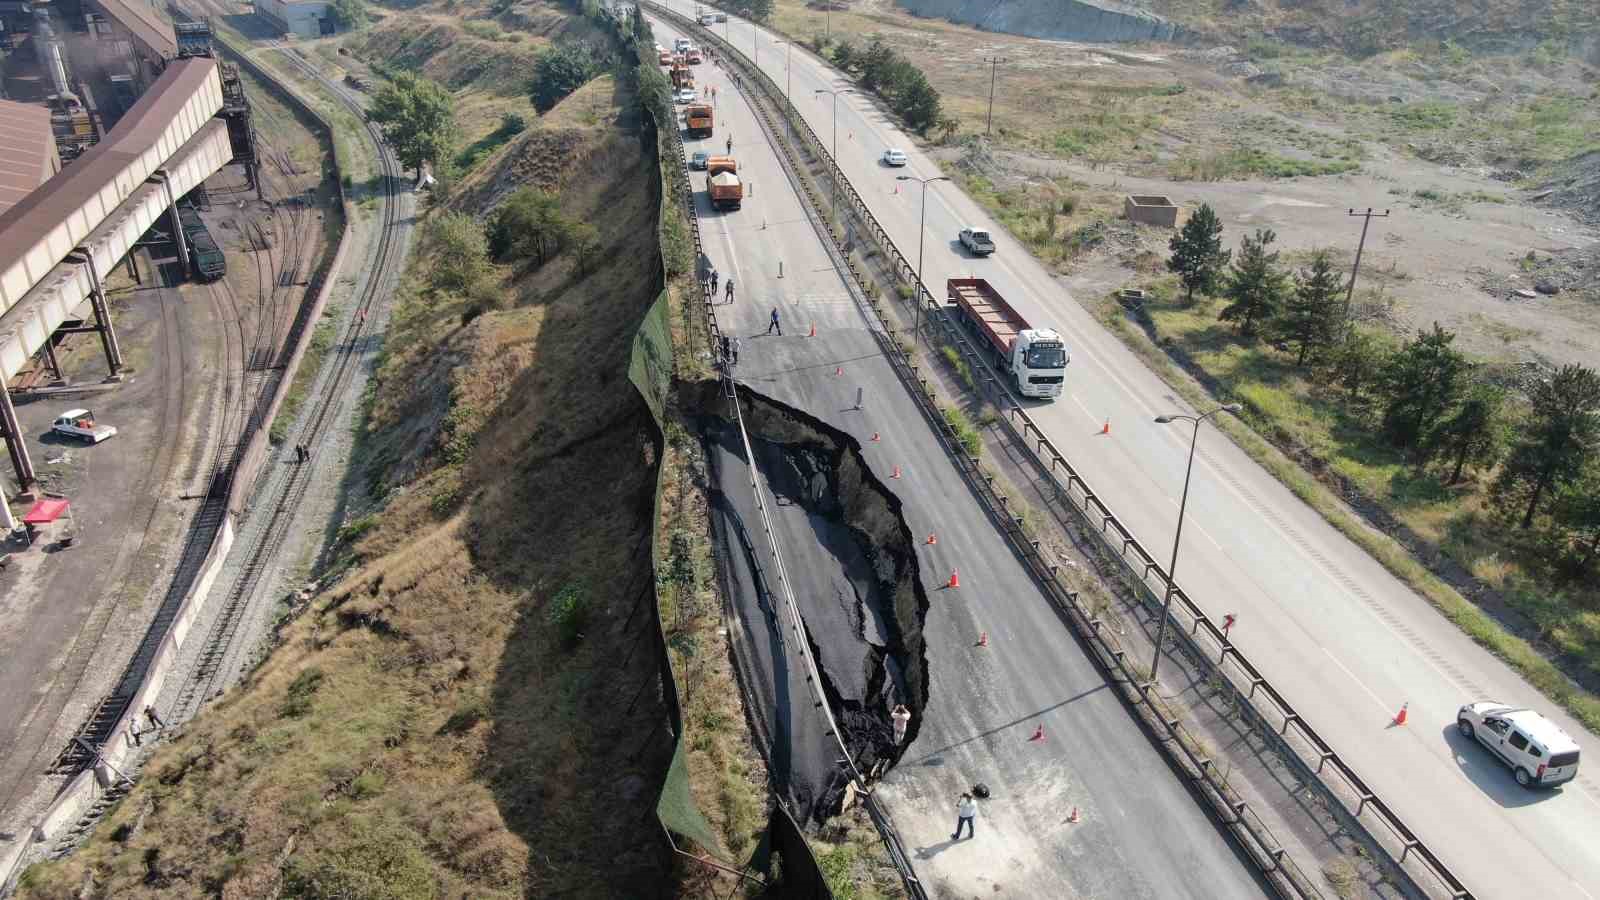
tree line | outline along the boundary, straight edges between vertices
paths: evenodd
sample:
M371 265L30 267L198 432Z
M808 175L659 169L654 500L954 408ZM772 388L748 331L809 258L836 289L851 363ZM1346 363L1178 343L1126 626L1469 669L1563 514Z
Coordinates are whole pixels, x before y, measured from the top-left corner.
M1600 556L1600 373L1583 365L1565 365L1518 390L1506 387L1454 345L1456 335L1436 324L1395 346L1377 332L1356 324L1350 311L1350 286L1326 249L1314 251L1306 265L1292 273L1281 262L1273 230L1259 229L1242 239L1236 254L1222 247L1223 225L1209 205L1202 205L1170 240L1167 267L1183 284L1185 304L1193 304L1197 292L1224 300L1218 315L1247 339L1266 339L1294 358L1295 367L1310 370L1344 392L1353 409L1366 413L1384 441L1421 469L1436 468L1447 485L1457 484L1470 467L1492 475L1490 493L1506 519L1522 530L1541 529L1552 557L1586 571Z
M860 48L847 39L833 46L828 55L841 70L856 76L858 87L881 98L912 129L924 137L935 127L948 129L954 124L943 115L940 93L928 82L923 72L878 38L874 38L866 47Z

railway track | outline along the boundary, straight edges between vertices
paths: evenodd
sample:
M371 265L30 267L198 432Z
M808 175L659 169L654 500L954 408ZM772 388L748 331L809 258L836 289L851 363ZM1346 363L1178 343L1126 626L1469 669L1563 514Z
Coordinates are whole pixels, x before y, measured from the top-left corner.
M310 488L311 468L293 463L271 493L250 515L268 517L253 543L245 549L239 569L229 585L199 655L164 720L173 723L186 721L225 686L239 652L237 637L270 566L288 534L290 521ZM383 216L377 231L373 262L351 318L329 361L332 367L306 413L299 443L312 447L326 431L360 359L369 333L368 316L393 283L403 249L395 239L399 214L400 166L374 125L368 124L365 131L377 150L383 182ZM360 115L360 104L291 49L277 47L284 57L322 86L339 101ZM299 253L297 245L287 257L292 259ZM279 279L274 268L274 290ZM291 226L299 224L291 213Z

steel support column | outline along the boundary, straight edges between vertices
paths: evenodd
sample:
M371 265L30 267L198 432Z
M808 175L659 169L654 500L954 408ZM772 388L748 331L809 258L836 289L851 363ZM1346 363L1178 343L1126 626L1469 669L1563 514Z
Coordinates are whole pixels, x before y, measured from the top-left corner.
M80 257L90 276L91 283L90 300L94 312L96 329L100 335L107 360L110 377L117 378L123 365L123 360L106 303L103 284L99 276L91 253L83 248L79 248Z
M154 177L162 185L165 198L167 202L167 213L170 218L173 229L174 240L178 249L179 257L184 273L184 280L187 280L191 268L188 247L176 206L176 198L173 194L167 174L164 170L157 170Z
M21 493L31 493L36 483L36 477L11 400L9 391L0 384L0 430L3 430L5 440Z

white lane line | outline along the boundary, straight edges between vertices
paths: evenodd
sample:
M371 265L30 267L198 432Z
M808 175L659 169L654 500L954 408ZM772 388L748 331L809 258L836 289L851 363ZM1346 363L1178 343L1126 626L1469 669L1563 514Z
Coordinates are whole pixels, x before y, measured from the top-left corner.
M1337 666L1370 696L1382 711L1389 711L1389 704L1376 694L1336 657L1326 647L1322 647L1323 653Z
M1573 885L1586 897L1590 898L1590 900L1595 900L1594 895L1584 888L1578 881L1574 880Z

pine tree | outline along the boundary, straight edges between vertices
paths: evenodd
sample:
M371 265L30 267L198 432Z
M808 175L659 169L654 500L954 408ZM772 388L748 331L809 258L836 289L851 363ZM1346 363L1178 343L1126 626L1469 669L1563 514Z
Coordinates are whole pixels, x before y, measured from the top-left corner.
M1234 261L1223 294L1231 301L1218 315L1222 320L1238 322L1240 334L1253 335L1258 325L1271 322L1279 312L1288 289L1288 277L1278 266L1279 252L1267 252L1267 247L1276 240L1272 229L1258 229L1253 236L1242 239L1239 255Z
M1566 365L1549 378L1535 383L1528 392L1533 413L1523 439L1512 451L1501 474L1497 489L1502 492L1528 490L1528 502L1521 523L1523 529L1530 527L1545 496L1568 485L1579 477L1589 456L1600 451L1600 373L1579 365Z
M1167 263L1168 270L1178 275L1186 290L1185 303L1192 304L1195 290L1210 293L1215 287L1219 277L1230 258L1232 252L1222 249L1222 224L1209 204L1202 204L1186 222L1181 230L1170 239L1169 246L1172 254Z
M1339 298L1342 278L1334 271L1331 258L1326 250L1319 250L1314 255L1309 266L1296 276L1294 289L1287 299L1282 317L1279 322L1279 333L1286 342L1298 348L1297 366L1303 367L1311 357L1332 346L1338 337L1342 314Z
M1480 385L1472 389L1451 415L1439 423L1428 438L1427 457L1441 458L1453 468L1446 483L1452 485L1458 483L1466 465L1470 463L1480 468L1487 468L1497 462L1504 448L1505 430L1502 415L1504 394L1492 386Z
M1470 365L1463 354L1451 346L1456 336L1434 323L1432 332L1419 331L1415 340L1409 342L1389 360L1384 373L1386 405L1382 420L1383 433L1393 445L1413 451L1420 459L1425 460L1429 449L1434 446L1430 438L1435 425L1456 403L1466 386Z

